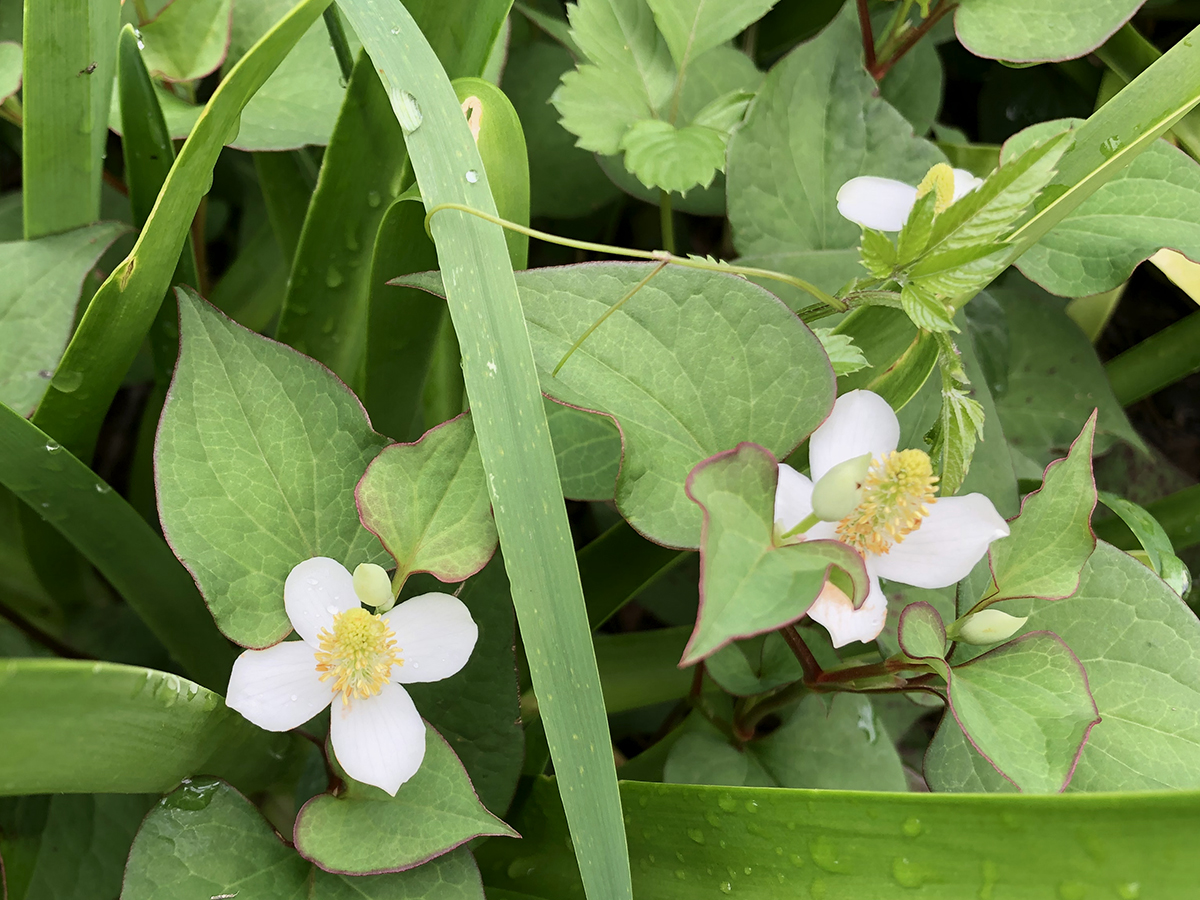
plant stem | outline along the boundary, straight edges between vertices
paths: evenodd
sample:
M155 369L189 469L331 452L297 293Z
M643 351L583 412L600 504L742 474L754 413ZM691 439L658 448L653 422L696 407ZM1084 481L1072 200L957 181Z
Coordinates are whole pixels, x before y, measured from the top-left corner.
M876 81L880 81L887 73L924 35L928 33L937 22L958 5L950 0L941 0L926 19L918 26L910 31L892 54L882 61L877 60L876 65L869 70Z
M343 87L350 82L354 62L341 20L338 13L336 3L332 3L324 10L323 19L341 72Z
M849 304L835 298L811 283L797 277L770 270L743 266L697 258L681 257L662 251L644 251L593 242L565 238L515 223L460 203L442 203L434 206L427 211L424 228L429 232L429 223L434 214L447 209L453 209L473 215L503 227L543 241L581 250L660 262L664 260L672 264L700 270L763 278L789 284L812 295L837 312L846 312L849 308Z
M806 532L820 521L819 517L814 513L809 513L811 514L783 534L779 535L779 540L786 540Z
M876 65L875 43L868 6L868 0L857 0L858 16L862 34L862 41L864 50L865 62L868 71L874 72Z
M664 190L660 190L660 218L662 247L672 256L675 252L675 241L674 234L673 213L670 193Z
M805 682L811 684L819 680L823 672L821 667L799 634L794 625L788 625L780 629L780 633L801 664L804 674Z

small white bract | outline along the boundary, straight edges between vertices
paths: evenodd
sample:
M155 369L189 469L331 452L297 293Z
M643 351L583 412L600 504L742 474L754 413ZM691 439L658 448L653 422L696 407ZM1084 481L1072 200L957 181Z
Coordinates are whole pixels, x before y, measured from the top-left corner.
M284 607L301 641L286 641L263 650L247 650L234 662L226 704L260 727L270 731L286 731L303 724L332 703L330 737L336 758L348 775L360 782L373 785L393 794L418 771L425 753L425 724L402 684L439 681L456 673L469 661L479 631L464 603L449 594L429 593L411 598L379 617L362 608L351 573L334 559L315 557L298 564L285 580Z
M952 169L942 162L933 167L919 186L915 187L897 180L873 176L861 176L850 179L839 190L836 197L839 213L845 218L861 226L887 232L901 231L918 198L926 192L937 192L937 212L941 212L951 204L980 186L984 182L965 169Z
M861 487L861 499L854 511L837 522L818 521L807 526L804 533L786 537L787 543L818 539L837 539L856 549L863 558L870 582L869 595L857 610L843 591L828 581L807 615L827 628L835 646L875 639L885 625L887 601L878 582L882 578L924 588L942 588L963 579L987 551L991 542L1009 534L1009 527L986 496L978 493L935 499L936 481L928 455L922 450L897 451L900 429L897 417L885 400L873 392L857 390L839 397L829 418L811 435L809 453L812 476L818 482L839 464L870 453L872 461ZM774 515L777 535L785 535L813 517L813 481L785 464L780 464Z

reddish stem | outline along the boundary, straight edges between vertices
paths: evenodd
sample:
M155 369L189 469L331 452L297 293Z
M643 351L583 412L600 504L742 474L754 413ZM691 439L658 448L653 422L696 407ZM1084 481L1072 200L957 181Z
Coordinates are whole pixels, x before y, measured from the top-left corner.
M824 674L821 667L799 634L794 625L788 625L780 629L780 633L801 664L804 674L804 680L806 684L812 684L820 680Z
M867 65L869 72L878 83L887 73L924 35L928 33L937 22L958 5L954 2L943 0L938 5L920 25L912 30L891 55L886 60Z
M868 6L868 0L857 0L857 7L862 36L866 65L867 69L873 73L877 63L875 51L875 44Z

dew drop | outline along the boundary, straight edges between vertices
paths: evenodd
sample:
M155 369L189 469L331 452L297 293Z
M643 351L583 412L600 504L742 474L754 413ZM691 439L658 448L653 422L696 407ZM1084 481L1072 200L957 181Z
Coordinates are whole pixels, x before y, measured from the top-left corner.
M831 841L823 836L812 840L809 846L811 859L821 868L830 872L841 872L844 868L842 861L838 858L838 854Z
M327 335L332 333L335 325L335 321L333 317L329 317L322 325L322 333Z
M367 203L371 208L375 208L379 207L382 201L381 195L376 191L370 191L367 195Z
M400 31L399 26L393 26L390 30L391 35L399 35Z
M422 125L423 115L416 99L410 92L392 87L390 94L390 100L395 114L403 130L408 133L413 133Z
M794 853L789 855L790 860L795 867L800 868L804 867L806 863L805 859L799 855Z
M465 173L465 178L468 183L473 184L477 183L478 179L478 171L471 169Z
M743 870L744 875L748 876L752 874L752 867L746 866Z
M728 882L722 882L719 886L720 891L723 893L728 894L732 893L732 885Z
M290 695L290 701L293 702L297 702L299 696L295 694L291 694L293 695Z
M926 880L924 874L920 867L906 858L897 857L893 860L892 873L894 878L899 885L906 888L920 888Z
M325 282L328 288L335 288L339 286L343 283L344 279L339 270L332 266L327 269Z
M817 878L812 881L809 887L810 897L814 900L824 900L827 893L827 886L823 879Z
M54 453L58 452L62 450L62 446L55 442L51 441L46 444L45 448L47 452Z
M687 834L690 839L696 843L703 845L705 842L705 837L703 832L699 829L688 829Z
M1119 136L1113 135L1108 138L1099 145L1100 151L1105 158L1110 158L1116 154L1123 146L1123 142Z
M718 804L723 811L732 812L737 808L737 801L728 793L723 793L718 799Z
M1116 892L1120 900L1139 900L1140 896L1140 882L1129 882L1117 885Z
M107 494L111 492L112 488L108 485L104 483L98 483L94 485L95 491L99 494Z
M745 812L753 814L758 812L758 803L753 800L749 800L744 803L744 809L747 811Z
M687 874L685 870L681 869L677 869L674 873L676 878L681 881L685 881L687 878Z
M719 817L713 812L710 811L705 814L706 821L714 828L719 828L721 823Z
M63 393L72 393L80 387L83 381L83 373L76 370L60 370L54 374L51 384L55 389Z
M911 837L916 837L922 833L923 827L919 818L914 817L910 817L903 823L902 828L904 835Z

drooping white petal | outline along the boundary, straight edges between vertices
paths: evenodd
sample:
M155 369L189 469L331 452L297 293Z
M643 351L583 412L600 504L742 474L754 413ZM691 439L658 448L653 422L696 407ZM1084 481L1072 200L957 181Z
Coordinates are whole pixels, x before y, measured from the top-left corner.
M813 482L817 481L838 463L869 453L876 457L895 451L899 440L900 428L897 417L885 400L871 391L856 390L847 393L838 398L830 415L816 430L810 439L809 456Z
M949 586L964 578L987 551L991 542L1009 534L1009 526L996 510L990 499L978 492L966 495L938 499L929 506L929 515L923 518L918 529L905 536L903 541L892 544L888 553L870 558L872 567L883 578L922 588L937 588Z
M779 531L784 532L792 528L810 515L812 511L811 500L813 485L812 481L785 463L780 463L778 467L778 478L774 509L774 521Z
M916 201L917 188L896 180L873 176L860 176L851 179L841 186L836 197L839 213L845 218L861 226L883 231L898 231L902 229Z
M417 772L425 755L426 741L426 727L404 687L394 683L386 683L380 693L364 699L355 697L347 705L339 693L334 697L330 721L330 738L336 758L348 775L360 782L378 787L394 796L399 787Z
M966 170L956 168L952 170L954 175L954 182L953 201L957 201L967 194L975 190L983 184L983 179L977 177L972 173Z
M285 582L284 594L285 608L294 630L309 644L318 646L320 632L324 629L332 629L334 616L347 610L361 605L355 592L351 573L337 561L326 557L314 557L302 562L291 570Z
M234 663L227 692L226 704L259 727L271 731L287 731L306 722L330 704L333 695L330 685L319 680L313 648L303 641L287 641L263 650L248 650L242 653Z
M877 575L868 567L870 589L867 598L857 610L853 607L852 601L841 589L828 582L808 612L808 616L825 627L829 633L834 647L840 647L855 641L867 642L875 639L882 631L886 621L887 599L880 587Z
M384 615L384 619L396 635L397 654L404 662L392 668L392 679L400 684L438 681L457 673L468 661L478 637L478 628L466 606L457 598L443 593L428 593L411 598Z

